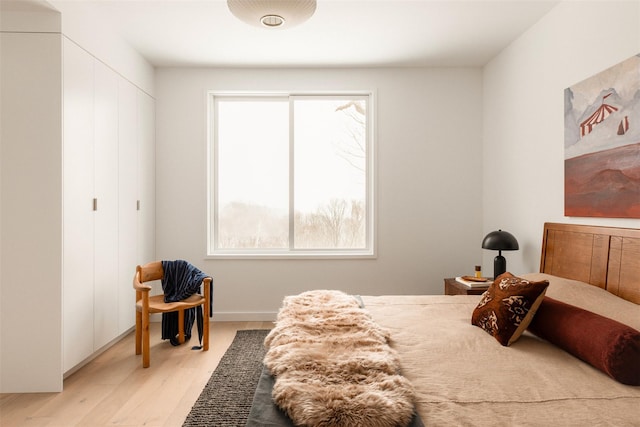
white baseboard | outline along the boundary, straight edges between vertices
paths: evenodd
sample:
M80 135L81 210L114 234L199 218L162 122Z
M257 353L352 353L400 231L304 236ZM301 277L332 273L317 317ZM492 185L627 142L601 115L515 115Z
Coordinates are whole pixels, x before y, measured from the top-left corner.
M245 321L268 322L275 321L277 316L277 312L214 312L211 321ZM161 314L152 314L150 318L150 322L161 322Z
M212 319L214 321L248 321L267 322L276 321L277 312L214 312Z

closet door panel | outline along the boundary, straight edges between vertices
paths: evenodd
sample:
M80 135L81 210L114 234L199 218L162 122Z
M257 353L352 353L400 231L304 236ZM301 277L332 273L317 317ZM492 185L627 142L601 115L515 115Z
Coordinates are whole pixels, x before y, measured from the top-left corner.
M120 78L118 85L119 109L119 242L118 282L117 289L119 311L118 318L118 332L122 333L135 325L135 293L132 286L133 277L137 263L137 215L138 185L137 181L138 159L138 145L137 141L138 125L137 90L130 82Z
M93 96L94 62L93 58L76 45L64 38L63 49L63 195L63 366L65 372L93 353L94 290L93 257L94 240L93 215L93 161L94 157L93 130Z
M153 98L138 90L138 107L139 129L138 139L139 143L139 163L138 176L141 207L138 218L139 218L139 242L138 259L141 264L155 260L155 193L156 189L155 184L155 103Z
M118 331L118 173L118 75L104 64L96 60L94 67L94 169L96 208L94 215L95 220L94 225L95 240L94 255L94 351L99 349L118 336Z

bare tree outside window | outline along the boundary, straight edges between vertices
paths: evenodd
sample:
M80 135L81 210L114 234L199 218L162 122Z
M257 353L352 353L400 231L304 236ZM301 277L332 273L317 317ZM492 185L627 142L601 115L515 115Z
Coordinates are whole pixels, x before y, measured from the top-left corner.
M366 198L366 136L364 101L358 101L339 99L304 99L294 103L295 131L294 148L295 152L294 205L296 213L294 227L296 248L317 248L321 249L342 248L363 248L366 243L366 228L360 223L366 218L353 211L352 206L364 205ZM320 168L316 166L320 160L325 165Z
M343 158L352 166L357 169L365 173L366 157L366 139L365 135L366 127L366 106L363 100L351 101L336 108L336 112L342 112L348 116L352 121L351 125L345 130L350 137L352 144L346 144L343 146L338 146L338 150L342 153Z

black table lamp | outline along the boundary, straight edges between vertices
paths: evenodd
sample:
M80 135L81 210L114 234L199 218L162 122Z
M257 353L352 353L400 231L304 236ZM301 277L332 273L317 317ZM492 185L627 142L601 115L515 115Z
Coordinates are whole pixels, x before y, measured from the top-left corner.
M500 230L491 232L485 236L482 242L482 248L485 249L498 250L499 254L494 258L494 279L506 271L506 259L501 255L501 251L516 250L520 249L518 243L515 237L509 232Z

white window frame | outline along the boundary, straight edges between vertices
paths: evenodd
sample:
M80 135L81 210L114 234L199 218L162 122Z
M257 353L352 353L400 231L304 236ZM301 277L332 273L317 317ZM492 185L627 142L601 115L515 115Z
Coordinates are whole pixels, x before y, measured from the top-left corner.
M362 259L377 257L376 231L376 221L377 203L376 192L375 95L374 91L308 92L247 92L207 91L207 133L206 137L207 151L207 224L206 259L290 259L294 258L315 259ZM218 219L216 206L217 202L217 150L218 144L216 126L216 98L279 98L288 97L290 106L294 98L335 97L367 97L366 132L367 157L366 162L366 247L355 249L292 249L293 235L293 192L291 187L293 183L293 124L290 128L290 160L289 231L290 247L286 249L221 249L215 247L214 234Z

